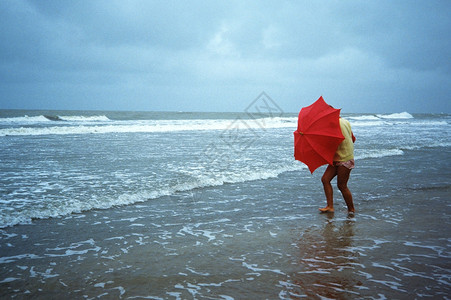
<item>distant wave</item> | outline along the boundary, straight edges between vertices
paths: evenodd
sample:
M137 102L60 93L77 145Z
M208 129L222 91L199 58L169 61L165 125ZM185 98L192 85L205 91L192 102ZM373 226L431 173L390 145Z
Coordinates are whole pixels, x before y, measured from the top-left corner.
M59 116L60 119L65 121L84 122L97 122L99 121L104 122L111 121L107 116L103 115L97 115L95 116Z
M45 116L44 115L36 116L32 116L24 115L26 116L16 117L0 118L0 123L29 123L46 122L50 122L51 120Z
M348 117L349 119L354 120L365 121L369 121L380 120L380 118L374 115L364 115L360 116L354 116Z
M400 113L395 113L386 115L378 114L377 117L384 119L410 119L415 118L412 115L407 112L404 112Z
M383 114L369 115L353 116L347 117L352 120L363 121L375 121L387 119L413 119L414 117L410 114L407 112L403 112L401 113Z
M56 116L54 116L44 115L44 117L51 121L62 121L62 119L60 117Z
M46 123L54 121L59 122L65 121L66 122L83 123L106 122L114 122L105 115L90 115L92 116L76 115L72 116L68 115L45 115L31 116L26 115L18 117L12 117L0 118L0 124L6 124L10 123L18 125L22 124L26 125L32 123ZM258 123L258 127L265 127L272 128L297 126L297 117L265 117L267 118L249 119L240 119L252 126ZM384 114L374 114L354 115L345 117L351 120L362 121L374 121L388 119L410 119L415 118L407 112L400 112L402 113ZM195 120L182 120L160 120L165 122L186 121L197 121ZM226 121L230 123L231 119L216 119L213 121ZM207 121L207 119L198 119L197 122ZM129 123L137 120L122 120ZM145 122L150 120L139 120Z
M142 133L163 132L186 131L223 130L254 130L273 128L295 127L295 121L291 118L264 118L260 119L211 120L198 119L200 120L151 120L129 121L115 121L110 123L98 125L96 124L79 124L76 126L59 126L37 127L17 127L0 129L0 136L18 136L55 135L84 134L119 133ZM65 117L61 117L62 120L69 120ZM103 119L98 117L96 120Z
M357 160L361 159L376 158L380 158L384 157L393 156L404 155L404 151L400 149L379 149L375 150L362 150L361 153L356 153L355 157Z
M111 121L108 117L104 115L90 116L69 116L47 115L32 116L24 115L26 116L16 117L0 118L0 123L14 123L18 124L22 123L26 124L31 123L36 123L56 121L82 122L102 122Z
M144 133L165 132L188 131L231 130L263 130L275 128L290 128L295 129L297 125L297 117L281 117L253 119L191 119L169 120L110 120L107 116L60 116L52 122L45 116L14 118L8 118L16 121L9 127L0 129L0 137L5 136L28 136L51 135L71 135L94 134L121 133ZM444 120L428 120L414 119L409 113L399 113L401 114L379 115L363 115L346 117L350 119L352 126L357 128L379 126L389 124L392 122L404 122L417 126L445 126L449 123ZM35 126L31 122L47 122L44 124L35 124L44 126ZM3 123L0 118L0 124L5 125L11 125ZM23 121L24 118L29 121L28 123Z

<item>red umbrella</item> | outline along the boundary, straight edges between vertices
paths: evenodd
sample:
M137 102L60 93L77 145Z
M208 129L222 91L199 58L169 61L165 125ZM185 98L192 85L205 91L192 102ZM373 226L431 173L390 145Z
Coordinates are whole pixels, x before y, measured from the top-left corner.
M318 100L309 106L302 108L298 117L298 127L294 134L294 153L295 159L300 161L306 164L312 173L320 166L326 164L333 165L333 158L338 147L344 139L339 122L340 109L336 109L326 103L321 95Z

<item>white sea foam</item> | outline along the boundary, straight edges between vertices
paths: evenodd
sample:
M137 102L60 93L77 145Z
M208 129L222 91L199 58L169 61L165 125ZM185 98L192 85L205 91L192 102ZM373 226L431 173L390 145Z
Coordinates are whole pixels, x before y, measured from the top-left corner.
M353 128L356 127L369 127L380 126L386 123L385 122L385 121L381 119L378 119L374 120L367 120L363 121L361 120L351 121L351 124Z
M51 122L51 120L42 115L36 116L32 116L24 115L26 116L18 117L0 118L0 123L26 123L24 124L32 123L47 122Z
M107 116L103 115L97 115L93 116L59 116L60 119L65 121L82 122L97 122L101 121L102 122L106 122L111 121Z
M396 113L384 115L382 114L378 114L377 117L384 119L410 119L414 118L412 115L407 112L402 112L400 113Z
M347 118L351 120L365 121L369 121L380 120L380 118L374 115L364 115L360 116L352 116Z
M371 115L351 116L347 117L351 122L352 127L365 127L380 126L386 124L392 124L389 122L396 121L407 121L414 118L412 115L406 112L383 115L385 114ZM430 121L426 124L430 125Z
M40 257L34 254L30 254L26 253L28 254L23 254L12 256L6 256L0 257L0 264L5 264L13 262L17 262L15 261L27 258L25 259L35 259L40 258Z
M60 126L38 127L21 127L0 129L0 136L22 136L53 135L68 135L118 133L145 133L164 132L187 131L224 130L263 130L273 128L296 127L292 118L264 118L262 119L209 120L200 119L198 120L150 120L128 121L117 121L111 124L94 125L84 124L79 124L76 126Z
M193 190L199 188L219 186L229 183L237 183L274 178L285 172L300 170L307 168L301 163L292 161L292 163L278 168L262 170L263 171L247 170L239 170L236 172L230 172L219 174L208 173L201 174L193 180L179 183L156 190L146 190L135 193L124 193L116 198L96 199L89 201L82 201L72 200L69 204L37 209L33 207L25 208L18 214L13 214L4 211L0 212L0 228L11 226L18 224L27 224L31 223L32 219L43 219L67 215L95 209L107 209L113 207L133 204L143 202L161 197L174 195L175 193Z
M139 183L140 165L136 171L118 172L118 176L110 182L101 175L89 175L89 168L72 164L67 171L69 177L74 171L70 184L64 182L60 171L53 173L45 169L49 166L53 166L53 157L41 165L33 165L34 157L30 158L32 169L23 177L19 170L5 174L9 181L26 182L30 188L20 188L19 184L12 186L11 191L6 197L0 200L0 227L29 223L34 219L41 219L68 215L94 209L106 209L116 206L128 205L192 190L237 183L274 178L285 172L306 170L306 166L291 157L292 141L291 129L296 127L297 118L293 117L246 119L140 120L106 121L100 113L95 122L85 121L71 121L57 122L49 121L45 124L0 129L0 136L10 135L77 134L119 132L156 132L222 130L239 130L266 131L265 142L270 148L251 147L244 152L232 153L230 162L213 161L206 156L198 158L206 161L201 164L195 163L193 168L178 159L186 153L186 144L194 142L189 133L185 135L188 139L182 141L184 146L172 152L176 157L170 162L172 171L168 173L148 167L156 176L151 175L144 185ZM448 119L434 116L411 119L406 119L395 120L383 119L373 115L356 116L351 125L359 124L355 130L357 138L356 151L356 159L379 158L405 155L404 151L421 149L427 147L449 147L450 143L447 134ZM126 150L117 153L139 157L148 149L153 149L154 145L136 146L130 143ZM93 181L90 185L92 193L86 193L79 197L73 190L81 190L86 181ZM118 193L105 195L98 192L104 185L114 186ZM89 148L92 140L88 138L87 153L97 152L95 140L101 137L92 137L93 148ZM169 157L157 155L147 162L157 162L160 167L166 164L159 161ZM205 155L201 148L208 144L190 145L189 151L197 151ZM442 134L436 138L434 131L424 127L429 124L434 124L432 128L438 127ZM235 149L223 146L215 155L220 156ZM417 130L422 130L429 135L421 141L417 141ZM61 190L67 192L67 197L55 198L53 192ZM37 149L44 144L38 139L24 139L28 142L33 142ZM176 143L164 134L154 136L166 137L168 147L173 147ZM108 152L114 162L118 161L115 151ZM375 124L393 124L380 130ZM375 144L373 136L386 137ZM74 152L69 147L61 150L70 154ZM53 139L67 141L71 140L61 136ZM36 176L46 179L36 184ZM133 185L133 190L126 187L125 181ZM265 130L269 128L286 128L282 130ZM104 141L109 143L109 136L104 136ZM20 138L10 140L19 143ZM15 207L14 212L6 207ZM110 170L114 171L116 167L112 166ZM156 177L157 183L151 183ZM274 159L279 161L275 166ZM99 164L102 169L106 166ZM279 152L279 156L272 155ZM76 127L75 122L80 122Z
M145 190L134 193L124 193L115 198L109 197L101 200L96 198L91 201L82 201L72 200L69 204L53 206L42 209L36 209L32 207L23 209L18 213L13 214L2 212L0 216L0 228L20 224L30 223L34 219L43 219L67 215L95 209L107 209L113 207L134 204L166 196L170 196L180 192L190 191L195 189L218 186L232 183L240 183L258 180L263 180L277 177L281 174L286 172L303 170L307 167L302 163L294 160L290 162L275 168L253 169L244 169L228 170L225 172L220 172L216 171L212 173L208 171L192 174L191 179L154 190ZM356 159L377 158L405 154L401 149L377 149L375 150L367 150L356 155ZM210 233L203 233L206 236Z
M59 116L55 117L57 121L52 121L43 115L34 117L24 117L6 118L0 119L0 124L6 125L10 124L13 126L0 129L0 137L5 136L29 136L52 135L72 135L95 134L122 133L160 133L167 132L188 131L231 130L229 131L242 130L253 131L280 128L293 128L293 131L297 126L297 117L271 117L255 119L247 118L225 119L198 119L162 120L110 120L106 115L86 116ZM383 115L366 115L348 116L353 127L370 127L384 125L393 125L389 122L409 122L414 117L407 112ZM450 124L445 120L436 120L418 121L415 118L415 125L422 126L446 126ZM46 126L35 126L35 123L41 123Z
M376 150L362 150L361 153L357 153L355 156L356 159L377 158L392 156L404 155L404 151L400 149L378 149Z
M410 119L414 118L410 113L406 112L400 112L402 113L382 114L375 114L377 115L371 114L366 114L359 116L348 116L347 118L351 120L362 121L375 121L383 119Z
M4 280L0 281L0 285L2 283L9 283L16 280L20 280L20 278L10 277L6 278Z
M242 262L243 267L247 268L250 270L259 274L259 272L271 272L283 275L287 275L279 269L260 268L255 264L249 264L245 262Z
M25 116L15 117L0 118L0 124L20 124L45 123L57 121L76 122L104 122L111 121L107 116L103 115L83 116L84 115L74 116L67 116L47 115L43 115L33 116L23 115Z
M49 257L58 257L65 256L80 255L85 254L90 251L98 252L102 249L101 248L97 246L95 246L95 242L93 239L89 239L89 240L77 242L78 243L74 243L67 247L63 247L49 248L45 250L48 252L53 252L51 253L46 253L45 255ZM78 249L79 247L83 247L87 245L92 246L94 247L92 248L82 249Z

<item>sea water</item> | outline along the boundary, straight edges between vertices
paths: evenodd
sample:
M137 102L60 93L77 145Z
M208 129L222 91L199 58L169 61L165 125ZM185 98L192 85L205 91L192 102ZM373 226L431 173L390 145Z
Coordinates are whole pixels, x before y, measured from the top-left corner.
M351 175L350 185L358 212L354 218L348 218L339 192L334 193L337 211L334 215L319 215L316 208L325 204L320 183L321 167L312 176L303 164L293 159L293 133L297 125L297 114L263 115L259 117L245 113L123 112L82 111L0 111L0 228L0 283L3 297L32 295L43 298L55 296L172 299L200 298L211 299L282 299L312 297L338 298L447 297L451 286L449 216L451 116L444 114L343 114L351 123L356 139L355 148L356 168Z
M303 169L304 165L293 160L293 144L291 133L296 127L296 116L272 118L252 119L243 114L173 113L114 113L112 117L106 112L62 112L58 114L54 112L10 112L2 112L0 120L0 191L1 195L0 212L0 227L32 222L31 219L64 216L71 213L141 202L197 188L275 177L284 172ZM357 140L355 153L357 160L401 156L407 150L450 146L450 118L446 115L430 115L414 117L408 113L387 115L349 115Z

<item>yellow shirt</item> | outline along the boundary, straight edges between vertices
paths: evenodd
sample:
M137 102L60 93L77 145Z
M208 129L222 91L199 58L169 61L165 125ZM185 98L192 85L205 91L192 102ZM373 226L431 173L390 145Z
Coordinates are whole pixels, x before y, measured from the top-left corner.
M346 119L340 118L339 120L342 133L345 138L341 144L338 147L333 160L336 161L340 162L349 161L349 160L354 159L354 144L355 138L352 132L350 123Z

